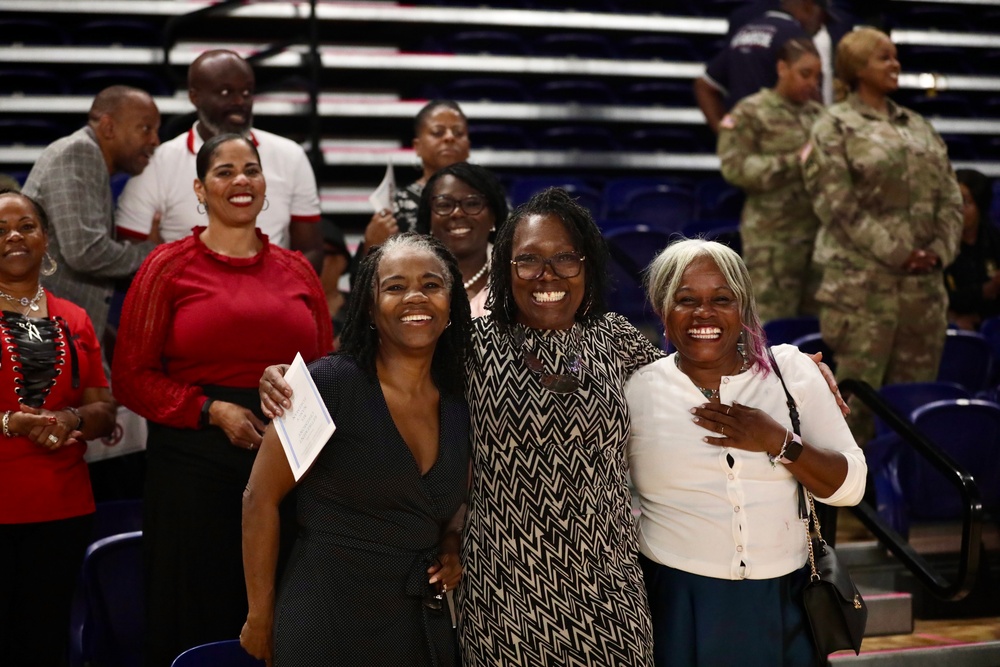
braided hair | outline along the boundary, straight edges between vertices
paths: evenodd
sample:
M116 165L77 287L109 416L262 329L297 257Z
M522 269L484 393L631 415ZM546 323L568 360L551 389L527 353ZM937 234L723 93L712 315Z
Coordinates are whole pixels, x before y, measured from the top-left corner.
M435 384L442 393L463 396L466 384L466 360L469 355L471 343L471 316L469 302L462 284L462 277L456 260L449 250L435 238L413 232L406 232L389 238L383 245L373 247L361 262L355 280L355 288L347 310L345 327L341 335L340 352L353 358L363 370L371 376L377 379L376 360L379 344L379 333L374 327L373 316L378 280L378 270L382 260L387 254L399 252L410 254L428 251L440 261L446 286L450 294L450 325L444 331L436 344L431 371Z
M501 329L507 330L516 322L517 308L513 295L510 265L512 260L514 235L520 223L532 215L556 217L563 223L576 250L585 256L584 270L585 291L583 300L575 315L575 320L587 326L597 322L606 312L606 295L608 287L608 250L600 230L589 211L575 200L562 188L552 187L537 193L527 202L515 208L506 224L498 227L493 252L486 308L491 311L490 317L499 324Z

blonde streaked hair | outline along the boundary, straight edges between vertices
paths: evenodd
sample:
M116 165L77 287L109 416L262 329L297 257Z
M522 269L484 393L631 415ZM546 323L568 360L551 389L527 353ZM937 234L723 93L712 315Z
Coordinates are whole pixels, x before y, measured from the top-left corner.
M670 244L655 258L646 270L645 285L648 298L658 316L663 319L673 305L676 293L680 287L684 272L696 260L703 257L711 259L719 269L735 296L746 340L746 352L751 366L758 364L765 372L770 368L765 350L766 340L757 310L750 275L741 257L729 247L717 242L700 239L681 239Z

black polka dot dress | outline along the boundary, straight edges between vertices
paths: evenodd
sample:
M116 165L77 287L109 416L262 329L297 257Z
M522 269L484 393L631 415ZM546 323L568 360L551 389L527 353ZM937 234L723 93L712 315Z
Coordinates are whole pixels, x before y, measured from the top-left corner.
M365 666L452 667L458 665L457 647L447 607L437 610L426 571L434 559L443 529L465 501L469 462L468 411L463 398L441 396L440 450L437 462L424 476L395 426L377 380L365 374L351 358L331 355L310 364L310 370L337 428L298 488L299 534L277 596L274 631L274 667Z

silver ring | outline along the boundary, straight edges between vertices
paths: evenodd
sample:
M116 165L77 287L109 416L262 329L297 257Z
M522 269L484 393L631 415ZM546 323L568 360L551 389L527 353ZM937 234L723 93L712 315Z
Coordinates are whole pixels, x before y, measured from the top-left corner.
M443 591L446 592L448 591L448 587L446 583L443 583Z
M726 415L729 416L732 406L730 406L727 408Z
M724 426L722 426L720 430L720 435L724 436Z
M53 434L51 434L47 437L48 441L54 444L58 442L58 437Z

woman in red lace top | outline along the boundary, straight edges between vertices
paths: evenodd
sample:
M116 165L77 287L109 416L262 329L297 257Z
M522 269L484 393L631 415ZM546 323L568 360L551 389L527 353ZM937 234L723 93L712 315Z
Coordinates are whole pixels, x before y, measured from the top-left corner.
M0 661L4 664L59 665L65 658L71 597L90 533L90 524L95 507L85 460L85 439L109 435L114 425L114 411L101 360L101 351L86 311L46 291L38 284L43 263L55 269L48 253L48 219L38 203L13 191L0 191L0 339L4 348L0 362L0 456Z
M146 664L150 667L168 667L179 653L197 644L237 637L247 612L241 555L241 500L264 428L256 387L264 366L291 361L298 351L309 362L332 350L332 331L324 293L316 273L302 255L273 245L256 228L256 216L266 204L266 186L254 143L238 135L220 135L205 143L198 155L192 206L207 212L208 226L195 228L191 237L159 247L149 256L137 274L125 301L113 367L114 393L121 402L149 421L144 518L144 545L147 582Z

